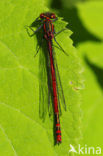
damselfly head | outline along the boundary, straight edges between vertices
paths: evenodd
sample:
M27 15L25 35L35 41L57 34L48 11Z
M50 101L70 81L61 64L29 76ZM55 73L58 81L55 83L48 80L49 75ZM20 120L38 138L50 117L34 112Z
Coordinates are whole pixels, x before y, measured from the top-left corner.
M41 19L55 19L56 17L57 16L53 13L48 12L44 13L41 13L40 16Z

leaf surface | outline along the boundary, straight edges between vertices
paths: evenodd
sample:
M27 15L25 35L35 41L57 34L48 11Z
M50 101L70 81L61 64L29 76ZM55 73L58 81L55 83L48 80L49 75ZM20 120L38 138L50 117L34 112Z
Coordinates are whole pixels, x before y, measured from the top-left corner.
M44 2L41 0L35 1L37 0L23 0L13 1L11 0L8 2L5 0L0 2L1 9L0 14L1 23L0 26L0 132L0 155L5 156L5 155L10 156L35 156L43 155L49 156L53 155L53 156L57 155L61 156L64 155L68 155L69 145L71 143L75 144L80 137L80 93L79 89L81 89L81 68L77 54L76 50L72 44L72 40L68 37L71 35L71 31L67 30L63 32L59 35L56 38L59 43L65 50L69 55L68 57L62 53L59 49L55 48L58 65L62 83L66 101L67 109L66 113L62 108L61 124L62 134L62 144L59 146L54 146L53 127L53 122L47 115L44 123L39 117L39 82L40 78L39 73L39 67L40 59L40 54L44 52L41 48L39 54L34 58L34 54L36 53L36 46L38 42L37 37L35 36L31 38L28 35L24 27L25 25L29 25L38 17L40 13L49 10L44 6ZM59 17L59 21L55 22L55 27L56 31L58 31L65 27L67 23L63 21ZM44 35L39 34L40 39ZM46 98L49 95L45 94ZM46 46L44 43L44 49Z

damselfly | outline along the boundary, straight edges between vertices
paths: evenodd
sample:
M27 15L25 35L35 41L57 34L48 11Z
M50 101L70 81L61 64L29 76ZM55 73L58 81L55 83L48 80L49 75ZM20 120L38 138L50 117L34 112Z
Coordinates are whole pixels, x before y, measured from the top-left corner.
M47 87L49 88L53 88L51 89L50 90L53 101L54 118L55 120L55 130L56 142L57 144L61 143L62 139L61 138L61 132L60 121L59 116L61 111L60 106L60 97L62 98L62 102L64 106L65 110L66 109L65 100L62 87L60 78L57 64L56 62L54 53L53 48L53 38L57 44L62 51L66 54L66 53L56 40L55 35L56 33L56 35L65 30L65 28L60 31L57 34L55 31L53 21L54 23L57 19L56 15L53 13L46 12L46 13L39 14L41 15L34 21L40 21L41 23L40 27L35 31L33 30L32 26L29 26L29 27L34 33L34 34L40 30L42 27L43 31L43 38L46 40L48 48L48 55L47 53L49 60L48 59L49 64L49 68L50 74L49 74L51 78L50 79L51 82L47 84L52 85ZM36 55L38 53L39 49L39 47L37 51ZM27 31L29 34L28 30L27 28ZM32 34L31 36L33 36Z

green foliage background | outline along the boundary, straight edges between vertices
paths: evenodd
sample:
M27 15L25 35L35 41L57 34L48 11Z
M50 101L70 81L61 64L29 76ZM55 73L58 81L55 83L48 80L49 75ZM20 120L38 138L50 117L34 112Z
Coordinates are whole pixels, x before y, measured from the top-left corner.
M99 1L89 0L85 1L81 0L48 0L37 0L20 0L16 1L11 0L7 2L7 0L0 1L0 80L0 156L39 156L72 155L77 155L68 153L69 149L69 144L73 144L77 148L78 144L97 147L98 146L102 147L103 133L102 135L103 128L102 124L103 96L103 66L102 55L103 45L102 41L103 37L103 21L101 20L103 15L103 2ZM47 115L45 123L39 117L39 65L39 61L41 54L43 58L43 49L41 49L38 56L34 59L35 50L38 40L35 36L30 38L24 28L25 25L29 25L38 17L40 13L47 11L52 11L56 13L58 17L62 17L54 24L57 32L66 26L69 29L56 37L58 41L65 50L69 53L69 57L66 56L56 48L56 55L61 77L62 82L67 105L67 110L66 112L62 109L61 123L63 143L59 146L54 146L53 127L53 121ZM41 38L41 34L37 35Z
M82 93L83 97L82 98L82 120L82 128L83 132L82 145L86 145L85 144L89 147L91 146L95 147L99 146L103 149L103 132L102 134L103 128L102 124L103 112L103 60L103 20L101 20L101 19L103 15L103 1L99 1L89 0L87 1L80 1L76 2L70 6L68 2L68 4L62 1L63 5L64 3L64 8L62 9L60 13L63 14L64 12L64 19L69 22L68 28L69 28L74 32L72 36L71 36L78 51L78 53L81 59L84 70L85 86L85 88Z

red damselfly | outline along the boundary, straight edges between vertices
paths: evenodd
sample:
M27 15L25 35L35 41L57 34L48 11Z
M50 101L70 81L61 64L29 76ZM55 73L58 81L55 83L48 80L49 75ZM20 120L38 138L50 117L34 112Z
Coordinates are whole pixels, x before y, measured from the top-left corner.
M54 22L58 19L54 13L45 12L47 13L45 13L40 14L40 15L34 22L40 21L41 25L39 27L35 32L32 27L33 26L29 26L29 27L34 33L34 34L40 30L42 27L43 31L43 38L46 40L48 48L49 68L49 74L51 78L50 79L50 83L48 83L49 87L48 85L49 91L53 92L50 94L52 94L54 115L55 123L55 130L56 142L57 144L61 143L62 139L61 138L61 132L60 121L59 116L61 111L60 104L60 99L58 98L62 98L62 102L64 106L65 110L66 109L65 100L62 87L60 78L58 68L55 57L53 47L53 38L57 44L62 51L67 55L66 53L56 40L55 35L56 33L56 35L65 30L65 28L60 31L57 34L55 31L53 22ZM38 47L36 55L38 53L39 49ZM30 36L34 36L29 34L28 29L27 30L27 31Z

